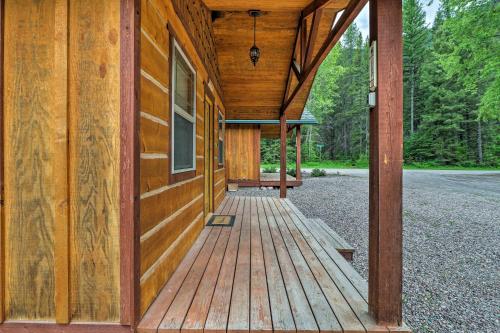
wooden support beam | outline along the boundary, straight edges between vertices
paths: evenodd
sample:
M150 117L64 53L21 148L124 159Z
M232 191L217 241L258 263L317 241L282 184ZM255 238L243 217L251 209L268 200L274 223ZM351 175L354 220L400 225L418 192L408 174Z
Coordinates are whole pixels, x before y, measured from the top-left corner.
M301 180L301 126L297 124L296 131L296 180L299 181Z
M317 34L319 29L319 25L321 21L322 11L323 13L322 9L317 9L314 13L311 26L311 30L309 34L303 67L307 67L310 63L315 44L317 38Z
M305 18L310 15L314 13L316 11L322 8L327 5L330 1L331 0L315 0L305 8L302 12L303 17Z
M301 25L300 22L302 22L302 17L300 17L299 20L299 24L297 26L297 30L296 32L292 50L289 69L285 90L282 101L282 106L288 98L289 93L292 79L292 67L294 63L296 60L295 56L295 52L297 44L298 38L299 40L300 29Z
M291 131L298 126L301 126L297 124L293 124L291 125L287 125L287 133Z
M300 76L301 74L299 65L296 62L294 58L294 61L292 63L292 68L293 72L297 78L297 80L300 80Z
M286 158L287 153L286 148L287 133L286 114L281 114L280 117L280 198L286 198L287 191L286 180L287 163Z
M308 37L307 24L307 20L303 17L302 16L301 26L300 47L300 67L304 69L305 63L305 55L307 51L307 43Z
M305 83L317 70L330 51L340 39L343 34L366 4L368 0L352 0L344 11L338 22L330 33L320 49L308 67L303 68L300 81L299 82L292 93L282 105L281 113L285 113L292 103L298 94L303 88Z
M370 155L369 210L369 310L380 325L400 326L402 321L402 184L403 130L402 114L403 104L402 30L402 7L401 0L370 0L370 42L377 41L377 62L376 67L378 78L376 105L370 112Z
M140 172L139 168L140 164L139 128L140 118L139 108L140 104L140 6L141 0L121 0L120 27L121 48L120 55L120 84L121 88L120 97L120 136L121 140L120 151L120 296L120 324L134 327L138 322L140 315L139 309L140 293L140 265L139 260L140 256L139 203L140 190L139 185Z

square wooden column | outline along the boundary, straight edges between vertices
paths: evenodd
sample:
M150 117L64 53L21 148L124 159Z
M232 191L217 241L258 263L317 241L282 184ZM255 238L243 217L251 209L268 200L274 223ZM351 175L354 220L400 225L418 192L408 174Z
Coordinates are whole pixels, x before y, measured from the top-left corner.
M296 128L296 180L299 181L301 180L301 129L300 125L297 125Z
M402 0L370 0L370 42L376 41L377 62L376 67L378 78L376 93L376 106L370 112L369 228L369 310L379 323L397 326L401 324L402 318L402 169L403 147L403 124L402 120L403 98L402 35Z
M286 116L284 112L280 117L280 198L286 198L287 189L286 182L287 171L286 158L287 153L286 149L287 129L286 120Z

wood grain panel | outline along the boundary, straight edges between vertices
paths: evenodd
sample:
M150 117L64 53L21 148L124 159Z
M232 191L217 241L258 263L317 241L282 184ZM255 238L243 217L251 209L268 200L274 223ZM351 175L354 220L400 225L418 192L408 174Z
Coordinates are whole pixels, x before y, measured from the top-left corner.
M157 194L141 199L141 235L148 231L161 221L166 218L185 205L190 201L203 192L203 177L197 178L176 184Z
M120 313L119 274L119 205L120 121L119 117L120 105L120 47L119 43L120 19L120 0L100 1L96 0L86 1L70 0L69 39L70 83L69 88L70 140L71 283L72 320L89 321L118 321Z
M10 319L39 320L54 320L56 315L55 298L61 307L67 302L67 279L67 267L60 261L54 260L54 242L62 246L61 250L64 257L67 241L67 190L66 135L67 131L66 114L66 35L62 32L66 26L64 1L5 1L5 36L4 80L5 180L5 213L4 217L5 245L5 318ZM58 274L61 294L55 295L55 270ZM58 318L65 317L61 312Z
M229 180L260 180L260 130L258 125L226 125L226 164L227 176Z

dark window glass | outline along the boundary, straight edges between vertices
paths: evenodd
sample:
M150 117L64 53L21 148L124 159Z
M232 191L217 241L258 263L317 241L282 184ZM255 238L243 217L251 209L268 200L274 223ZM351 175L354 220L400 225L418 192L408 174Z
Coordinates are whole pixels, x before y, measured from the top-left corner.
M194 168L193 155L193 136L194 124L186 119L179 115L174 113L174 170L190 169Z
M182 56L176 49L175 84L175 104L181 108L190 115L194 115L194 104L193 106L194 98L194 74L188 65L182 57Z

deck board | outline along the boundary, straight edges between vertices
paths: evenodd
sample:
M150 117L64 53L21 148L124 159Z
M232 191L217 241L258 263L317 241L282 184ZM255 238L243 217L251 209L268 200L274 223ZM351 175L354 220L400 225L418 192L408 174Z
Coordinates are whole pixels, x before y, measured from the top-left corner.
M282 332L291 333L296 331L294 321L285 287L279 266L277 256L274 247L262 201L262 198L256 198L257 202L258 215L261 235L266 273L269 295L269 301L271 309L272 323L274 330Z
M285 200L282 204L285 209L291 214L292 220L296 228L301 232L308 244L321 262L331 278L342 294L344 298L367 331L372 332L387 332L387 328L377 326L375 322L368 312L368 304L359 292L353 286L351 282L343 271L338 266L333 259L329 257L329 256L306 227L306 225L301 221L297 215L293 215L293 210Z
M175 298L160 324L159 332L166 333L170 333L179 332L192 300L201 280L203 274L206 268L213 251L219 244L220 247L219 236L220 236L222 227L215 227L209 236L199 256L198 256L189 273L179 290Z
M264 208L267 218L272 240L274 245L279 264L289 300L297 331L298 332L319 332L318 327L308 300L290 257L283 239L280 233L273 213L267 198L263 198L263 202Z
M321 332L342 332L342 329L336 317L320 287L309 267L300 250L295 243L285 223L272 198L267 198L268 201L275 218L277 225L289 254L310 305L316 319L316 321Z
M259 216L257 208L257 198L251 198L251 213L250 217L251 231L251 268L250 277L251 275L250 288L251 299L250 306L250 327L251 331L260 332L272 331L273 328L269 300L269 296L263 252L259 221Z
M331 246L333 236L316 223L309 220L288 200L256 197L226 197L215 213L236 216L234 227L206 226L195 243L145 315L138 327L140 333L164 332L171 333L211 333L242 332L261 333L269 332L290 333L334 332L355 333L388 332L394 329L378 325L368 312L367 293L367 284L337 250ZM408 332L407 327L398 330Z
M250 225L251 197L246 197L245 201L239 247L235 274L234 277L234 283L227 327L227 332L240 332L249 331L250 327L249 315L250 309Z
M277 200L273 200L285 221L287 226L297 245L300 250L320 287L324 294L327 301L334 312L344 332L361 333L365 332L365 329L336 285L327 272L323 265L318 259L308 243L306 239L296 226L289 215L291 211L286 209L282 206L281 202Z
M233 286L234 276L238 251L239 246L244 204L245 201L237 197L232 204L229 213L236 215L234 226L232 228L229 243L226 249L215 292L214 293L209 311L205 324L205 332L209 332L218 333L226 331L228 315L229 315L230 303Z

